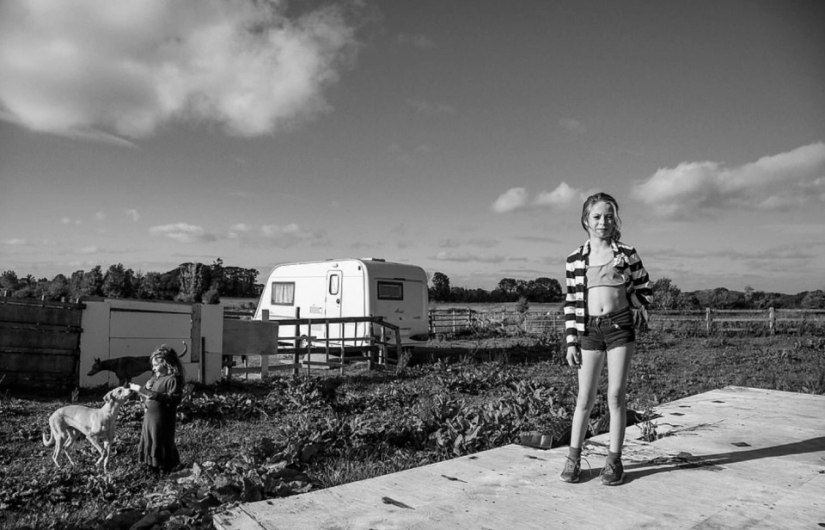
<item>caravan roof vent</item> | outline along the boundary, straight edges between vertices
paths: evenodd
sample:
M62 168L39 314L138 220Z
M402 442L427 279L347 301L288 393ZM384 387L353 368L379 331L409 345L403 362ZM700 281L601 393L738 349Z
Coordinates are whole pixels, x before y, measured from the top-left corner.
M386 260L382 258L369 257L367 258L362 258L365 260L375 261L378 262L385 262Z

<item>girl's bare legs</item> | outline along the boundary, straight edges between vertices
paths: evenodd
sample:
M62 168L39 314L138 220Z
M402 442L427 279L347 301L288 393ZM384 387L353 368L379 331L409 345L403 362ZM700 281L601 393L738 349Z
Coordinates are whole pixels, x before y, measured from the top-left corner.
M570 447L581 448L587 431L591 411L595 403L600 375L604 365L606 355L604 351L590 350L581 350L581 366L578 370L578 380L579 386L576 406L572 421ZM611 433L612 431L612 420L611 422Z
M610 451L614 453L620 453L624 442L626 426L627 407L626 392L628 374L632 356L635 350L635 342L612 349L607 353L608 375L608 386L607 397L610 414Z

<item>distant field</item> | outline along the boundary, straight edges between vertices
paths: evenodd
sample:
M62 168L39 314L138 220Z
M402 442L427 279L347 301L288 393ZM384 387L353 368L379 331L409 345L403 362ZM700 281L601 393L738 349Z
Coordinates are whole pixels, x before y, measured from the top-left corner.
M453 308L466 309L468 308L480 312L493 312L504 311L509 312L516 311L517 302L501 303L458 303L436 302L430 302L429 309L449 309ZM557 311L561 310L562 304L558 303L548 304L530 303L528 307L528 312L540 312Z
M247 298L225 297L221 297L220 304L225 308L233 309L250 308L255 308L258 302L258 298Z
M429 309L449 309L451 308L470 309L481 312L512 311L516 310L516 302L506 303L460 303L430 302ZM258 302L258 298L247 298L221 297L221 305L227 308L243 308L256 307ZM548 304L531 303L528 308L528 312L537 312L560 311L562 303Z

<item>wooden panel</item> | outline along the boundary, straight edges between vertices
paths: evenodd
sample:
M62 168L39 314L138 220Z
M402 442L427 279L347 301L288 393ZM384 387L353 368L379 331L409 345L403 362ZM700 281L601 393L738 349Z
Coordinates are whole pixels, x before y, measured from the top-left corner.
M190 359L192 363L201 363L202 347L203 345L201 328L202 324L202 304L197 304L192 306L190 338L191 349L190 354Z
M37 305L24 305L8 303L0 303L0 321L5 322L25 323L53 325L68 326L79 326L82 312L76 309L71 309L52 307L44 307Z
M278 334L278 325L271 322L251 321L243 321L231 319L224 319L223 347L222 351L224 355L241 354L277 354Z
M77 377L72 374L34 372L32 373L20 372L22 373L6 373L3 382L3 388L19 388L28 390L35 389L73 389L77 387L78 383Z
M79 353L60 355L38 354L21 354L4 352L2 355L2 370L4 373L13 372L31 372L35 373L39 372L56 373L73 374L78 360Z
M16 348L72 350L77 348L79 337L79 333L55 332L40 331L33 329L25 329L16 328L12 329L3 329L0 335L0 351L8 351Z
M149 356L159 347L164 344L174 349L180 355L184 350L184 344L188 344L186 347L190 353L193 348L189 344L189 336L178 338L171 337L129 338L110 338L109 358L115 358L127 356ZM188 359L188 353L180 358L184 360Z
M179 336L189 338L191 327L191 313L169 313L142 311L116 311L112 310L110 314L110 338L126 338L175 337Z

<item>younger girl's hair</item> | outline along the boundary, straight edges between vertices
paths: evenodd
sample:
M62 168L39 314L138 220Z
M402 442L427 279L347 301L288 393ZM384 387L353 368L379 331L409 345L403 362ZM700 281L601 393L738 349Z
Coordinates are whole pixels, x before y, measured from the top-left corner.
M610 194L599 192L587 198L583 205L582 211L581 224L585 231L589 234L589 231L587 227L587 220L592 206L599 202L604 202L611 205L613 208L615 216L615 226L612 237L615 241L619 241L621 238L621 219L619 216L619 207L617 202Z
M156 357L167 365L172 373L184 379L184 368L176 351L164 344L152 353L151 358L153 361Z

